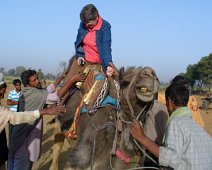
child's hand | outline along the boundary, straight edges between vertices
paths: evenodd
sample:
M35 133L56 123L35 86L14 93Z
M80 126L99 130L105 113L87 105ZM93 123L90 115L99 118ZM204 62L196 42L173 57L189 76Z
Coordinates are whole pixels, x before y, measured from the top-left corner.
M114 71L113 67L109 66L108 65L106 72L107 77L108 76L112 76L114 72Z

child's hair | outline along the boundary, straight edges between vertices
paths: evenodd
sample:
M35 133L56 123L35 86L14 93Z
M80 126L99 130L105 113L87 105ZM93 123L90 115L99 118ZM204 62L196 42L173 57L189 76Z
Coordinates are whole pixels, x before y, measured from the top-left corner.
M21 84L21 81L18 79L14 79L13 81L13 85L17 85L18 83Z
M177 83L173 83L166 89L165 94L166 101L167 101L169 97L173 103L177 106L187 106L187 105L189 98L189 89L185 86L181 84Z

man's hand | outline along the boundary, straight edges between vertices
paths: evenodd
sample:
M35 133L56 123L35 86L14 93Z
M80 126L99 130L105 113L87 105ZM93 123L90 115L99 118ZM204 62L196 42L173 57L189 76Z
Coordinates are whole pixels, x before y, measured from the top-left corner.
M131 125L131 132L130 132L132 136L148 150L158 158L159 156L159 146L153 141L145 135L142 127L139 122L140 121L134 120L132 124Z
M66 108L63 106L52 106L52 107L39 110L41 116L46 115L53 115L62 113L66 112Z
M86 78L85 74L83 73L77 73L71 78L73 81L74 82L83 82Z
M14 105L18 105L18 101L13 100L9 99L7 100L7 104L13 106Z
M144 133L143 128L141 126L139 121L135 120L134 120L131 125L131 132L130 132L133 137L141 143L143 142L141 141L144 141L146 137Z

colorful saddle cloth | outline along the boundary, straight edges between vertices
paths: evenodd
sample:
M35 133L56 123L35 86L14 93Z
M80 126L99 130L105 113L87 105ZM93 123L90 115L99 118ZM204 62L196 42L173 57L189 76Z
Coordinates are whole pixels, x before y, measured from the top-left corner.
M73 122L70 128L66 134L69 138L76 139L77 135L76 131L81 113L82 112L87 112L91 113L94 112L96 107L101 106L102 103L106 97L108 93L109 89L109 85L108 80L103 71L100 65L90 65L85 68L84 72L87 76L85 81L81 84L77 83L78 88L80 88L83 96L80 104L76 110Z

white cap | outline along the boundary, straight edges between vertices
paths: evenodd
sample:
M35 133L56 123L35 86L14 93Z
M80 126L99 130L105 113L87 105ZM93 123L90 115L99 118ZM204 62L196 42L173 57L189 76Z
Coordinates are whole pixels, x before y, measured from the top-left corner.
M0 85L4 84L5 82L4 81L4 77L2 73L0 73Z

